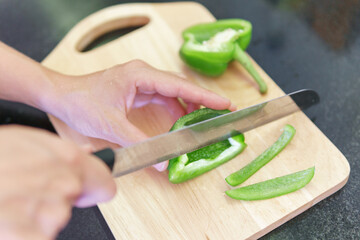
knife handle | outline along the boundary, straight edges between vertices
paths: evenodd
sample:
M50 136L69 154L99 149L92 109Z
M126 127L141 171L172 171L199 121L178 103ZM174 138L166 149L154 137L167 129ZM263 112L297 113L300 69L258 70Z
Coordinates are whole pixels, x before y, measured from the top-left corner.
M94 155L99 158L112 170L114 165L115 159L115 152L110 148L106 148L99 151L93 153L93 155Z

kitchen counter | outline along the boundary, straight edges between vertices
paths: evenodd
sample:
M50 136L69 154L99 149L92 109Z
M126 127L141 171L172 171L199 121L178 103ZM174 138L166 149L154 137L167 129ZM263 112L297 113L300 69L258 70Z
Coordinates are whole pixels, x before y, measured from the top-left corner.
M245 18L253 23L253 39L247 51L256 61L286 93L305 88L315 89L320 95L321 103L305 112L316 125L340 150L350 163L351 171L348 183L340 190L303 213L266 235L261 239L360 239L360 169L359 165L360 145L360 21L360 0L331 1L327 0L286 0L264 0L260 1L230 0L204 0L199 2L209 9L216 18ZM70 0L53 1L43 0L0 0L0 40L38 61L42 61L73 26L79 21L90 14L105 7L126 2L113 0L74 1ZM97 207L85 209L73 208L73 215L69 225L59 234L58 239L113 239L111 233ZM43 128L54 131L45 114L42 112L21 104L0 101L0 124L16 123ZM146 2L163 2L161 1L142 1Z

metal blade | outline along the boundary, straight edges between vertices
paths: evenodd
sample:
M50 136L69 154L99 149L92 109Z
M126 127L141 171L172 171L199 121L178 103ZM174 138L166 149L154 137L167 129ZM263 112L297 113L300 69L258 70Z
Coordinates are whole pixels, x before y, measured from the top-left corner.
M126 148L122 148L115 150L115 161L113 169L113 175L117 177L160 162L170 159L206 146L229 138L235 131L243 133L250 130L293 113L307 108L319 102L319 96L315 91L309 90L301 90L290 94L240 110L223 115L195 124L189 126L185 128L156 136L145 141L138 143Z

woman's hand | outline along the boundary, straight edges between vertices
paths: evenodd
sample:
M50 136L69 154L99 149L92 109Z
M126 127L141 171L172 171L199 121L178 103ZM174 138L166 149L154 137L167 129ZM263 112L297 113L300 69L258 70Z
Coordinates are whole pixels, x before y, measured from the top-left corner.
M127 115L132 108L137 108L150 103L164 104L176 120L187 112L191 112L200 105L215 109L236 109L229 100L195 85L178 75L158 70L139 60L135 60L106 70L83 76L69 76L58 73L44 67L4 44L0 42L0 92L0 98L12 101L18 101L33 106L53 115L60 119L75 130L86 136L103 139L123 146L127 146L147 138L142 131L129 122ZM157 165L158 170L165 170L168 163L164 163ZM177 98L182 99L187 105L187 111L185 111Z
M185 78L175 74L158 70L139 60L135 60L109 69L84 76L76 77L62 77L54 82L54 101L52 105L48 107L48 111L66 123L71 127L86 136L104 139L123 146L127 146L146 139L146 134L136 127L128 120L127 115L132 108L138 108L150 103L160 104L166 106L176 120L183 115L195 109L200 105L215 109L235 109L229 100L209 91L199 87L185 80ZM157 165L157 169L161 171L166 169L167 162ZM180 97L187 105L187 112L183 107L178 100Z
M28 128L11 126L13 127L0 127L0 239L54 239L57 234L67 223L71 215L71 209L73 205L80 207L87 207L112 198L117 190L108 168L100 161L72 143L64 141L52 134L39 130L35 130Z

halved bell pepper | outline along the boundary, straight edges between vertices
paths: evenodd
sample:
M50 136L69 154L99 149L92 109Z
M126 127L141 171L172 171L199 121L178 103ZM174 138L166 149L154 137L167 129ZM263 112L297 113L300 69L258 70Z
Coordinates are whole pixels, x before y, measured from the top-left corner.
M196 177L215 168L224 163L230 160L242 152L247 146L244 140L244 135L240 133L239 134L225 140L205 147L170 160L168 168L169 172L169 181L173 183L180 183ZM207 108L203 108L186 115L178 119L170 130L173 131L195 123L209 119L229 112L229 110L215 110Z
M180 50L180 56L187 65L196 71L209 76L220 76L227 68L230 61L236 60L242 64L242 65L256 81L262 94L267 91L267 85L255 69L249 58L244 51L245 51L250 42L252 33L252 26L250 22L242 19L227 19L214 22L195 25L184 30L182 34L184 42Z

